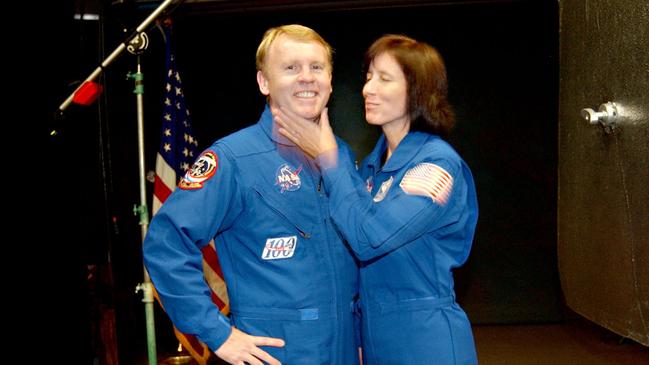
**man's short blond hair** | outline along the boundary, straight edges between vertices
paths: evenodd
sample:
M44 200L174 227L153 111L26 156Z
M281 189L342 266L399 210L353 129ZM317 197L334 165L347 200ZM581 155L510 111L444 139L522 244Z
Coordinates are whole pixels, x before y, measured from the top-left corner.
M299 24L292 24L288 25L284 25L268 29L265 33L262 40L259 45L256 54L256 66L258 71L263 71L267 55L273 42L281 35L285 35L296 41L303 42L316 42L323 46L326 50L329 66L332 67L333 63L332 54L333 56L333 49L317 32L310 28Z

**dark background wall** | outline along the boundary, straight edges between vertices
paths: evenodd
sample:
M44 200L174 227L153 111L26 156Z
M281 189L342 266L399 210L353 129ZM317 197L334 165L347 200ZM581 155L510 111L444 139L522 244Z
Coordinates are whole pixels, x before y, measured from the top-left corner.
M556 264L556 158L558 67L558 3L550 1L513 1L403 2L401 6L380 6L375 2L354 2L355 8L342 5L299 6L280 2L275 6L241 8L203 4L184 4L173 13L177 57L187 100L201 148L205 148L216 139L255 122L265 103L255 82L254 54L258 43L267 27L296 22L315 28L334 48L334 91L330 104L334 131L351 144L359 159L369 153L380 132L364 123L362 109L362 54L373 40L384 33L403 33L436 46L447 62L451 100L459 119L450 141L470 165L475 175L480 205L480 217L472 254L467 264L456 272L458 299L474 323L520 323L561 321L564 315ZM131 207L139 202L134 82L124 79L127 72L135 70L136 58L125 53L104 74L101 80L106 89L99 102L88 108L71 107L65 119L55 122L46 114L46 130L59 125L59 136L47 140L53 184L59 191L49 216L58 235L67 242L63 270L53 279L62 281L74 300L61 306L81 319L79 342L92 355L103 342L99 335L102 313L114 313L120 360L129 363L145 349L144 309L134 288L142 279L139 227ZM71 40L62 50L48 95L48 110L53 111L73 89L75 80L82 80L125 37L122 29L136 26L158 5L154 2L95 2L102 16L99 22L72 21L72 13L91 2L71 1L56 14L59 26L49 41L63 35ZM145 148L147 168L152 171L158 146L164 71L164 43L160 32L154 28L148 32L151 44L140 60L145 78ZM169 350L176 346L168 319L159 311L156 316L159 348ZM71 214L59 215L63 205L81 207ZM74 182L58 179L62 176L74 176Z

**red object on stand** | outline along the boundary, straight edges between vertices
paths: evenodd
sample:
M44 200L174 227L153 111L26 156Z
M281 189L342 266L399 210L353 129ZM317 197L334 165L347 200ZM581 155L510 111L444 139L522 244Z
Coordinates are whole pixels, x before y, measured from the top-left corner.
M75 93L72 102L82 105L87 106L92 104L102 92L103 88L100 84L90 81L83 84Z

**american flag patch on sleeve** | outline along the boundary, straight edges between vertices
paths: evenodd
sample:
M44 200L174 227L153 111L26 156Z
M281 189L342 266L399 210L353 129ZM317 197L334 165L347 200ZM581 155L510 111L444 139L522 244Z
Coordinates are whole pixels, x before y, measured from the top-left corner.
M453 178L448 172L438 165L431 163L420 163L406 172L399 185L404 192L411 195L419 195L429 197L438 204L445 205L450 195L453 185Z

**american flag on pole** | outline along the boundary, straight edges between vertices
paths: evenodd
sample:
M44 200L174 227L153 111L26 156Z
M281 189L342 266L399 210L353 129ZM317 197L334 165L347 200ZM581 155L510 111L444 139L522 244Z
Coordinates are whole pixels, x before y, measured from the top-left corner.
M197 155L198 143L192 131L189 112L185 103L180 75L176 67L175 58L172 47L170 24L165 24L164 29L167 42L166 49L166 68L167 72L165 86L160 148L156 160L152 214L156 213L178 184L178 180L192 165ZM202 250L203 258L203 267L205 279L211 290L211 296L212 300L224 314L228 314L229 310L226 287L213 240ZM184 347L200 365L205 365L213 354L211 350L194 336L189 334L183 334L174 327L175 335Z

